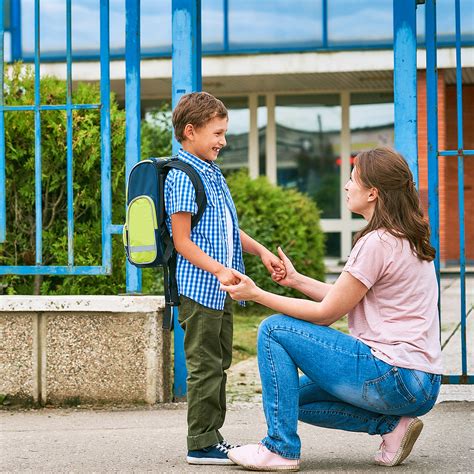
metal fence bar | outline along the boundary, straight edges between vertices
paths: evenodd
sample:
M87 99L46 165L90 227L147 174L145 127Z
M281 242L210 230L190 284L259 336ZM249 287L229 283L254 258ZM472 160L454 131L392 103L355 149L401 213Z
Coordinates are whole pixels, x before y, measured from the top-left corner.
M66 111L67 122L66 126L67 134L67 219L68 251L68 266L74 266L74 215L73 192L73 119L71 106L72 102L72 37L71 0L67 0L66 7L66 46L67 72L66 85L67 89L66 100L67 104Z
M0 111L32 111L36 110L36 106L32 105L24 105L10 106L4 105L0 107ZM70 106L71 110L87 110L100 109L102 105L98 104L71 104ZM40 111L47 110L67 110L69 105L39 105L38 108Z
M328 46L328 0L322 0L322 44L323 48L327 48Z
M56 275L104 275L108 274L106 266L60 266L38 265L36 266L0 266L0 275L9 275L13 274L18 275L43 275L47 274Z
M465 224L464 201L464 156L460 153L458 156L458 201L459 223L460 274L461 304L460 310L461 322L461 326L462 372L463 377L467 375L467 358L466 335L466 285L465 271L466 264L465 241ZM457 144L458 150L463 150L464 145L463 138L463 114L462 91L462 72L461 49L461 28L460 5L460 0L455 0L456 57L456 82L457 104Z
M0 109L1 107L0 114L0 243L4 242L6 238L6 183L5 160L5 138L4 115L3 107L4 105L4 2L0 0Z
M223 48L224 52L228 52L229 50L229 0L223 0L223 21L224 25L223 36Z
M42 169L41 146L41 119L39 106L41 101L40 88L40 0L35 0L35 62L34 66L35 76L35 95L34 99L35 105L35 191L36 233L36 255L35 259L38 266L42 265Z
M126 177L128 177L132 168L140 159L140 121L141 117L140 98L140 2L135 0L126 0L126 56L125 60L126 66L125 100L126 120ZM141 270L126 261L126 286L127 292L140 292L142 288L141 274Z
M439 154L441 156L453 156L457 157L461 155L468 156L474 156L474 150L471 150L460 149L456 150L448 150L440 151Z
M439 181L438 158L438 85L437 62L436 51L437 51L436 28L436 5L435 0L426 0L425 9L426 55L427 116L427 148L428 170L428 211L431 230L431 245L436 249L435 266L439 284L440 266L439 221Z
M201 70L201 0L172 0L172 103L173 109L184 94L201 90L202 83ZM187 375L184 351L184 333L178 322L178 311L174 307L174 393L175 397L183 397L186 393L186 379ZM173 154L178 152L180 145L173 136Z
M11 33L11 55L12 61L17 61L21 59L22 53L21 25L21 0L11 0L11 25L10 29Z
M416 184L418 187L417 119L417 64L416 51L417 47L416 32L416 0L399 0L393 3L394 47L394 109L395 147L406 159L412 172Z
M101 0L100 5L100 69L101 73L100 86L101 107L100 111L101 117L101 195L102 217L101 221L102 233L102 266L106 268L106 273L111 274L112 248L112 241L110 232L112 200L111 183L111 134L110 111L110 49L109 26L109 0Z

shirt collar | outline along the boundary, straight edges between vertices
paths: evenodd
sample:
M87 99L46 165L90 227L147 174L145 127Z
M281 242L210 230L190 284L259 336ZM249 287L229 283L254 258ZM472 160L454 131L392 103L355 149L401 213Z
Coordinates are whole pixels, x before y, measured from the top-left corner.
M189 152L188 152L181 148L178 153L178 157L184 162L190 164L200 172L204 173L205 172L215 172L218 167L214 163L206 161L201 159Z

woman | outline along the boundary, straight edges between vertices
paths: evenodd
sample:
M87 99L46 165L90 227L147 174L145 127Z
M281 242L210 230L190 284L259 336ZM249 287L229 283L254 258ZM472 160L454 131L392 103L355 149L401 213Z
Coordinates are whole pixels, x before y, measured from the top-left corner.
M317 281L298 273L280 248L280 256L286 267L287 276L278 283L299 290L312 300L285 297L266 292L256 286L251 279L236 272L241 281L238 285L221 287L235 299L252 300L282 313L266 319L259 328L258 343L258 357L264 409L268 428L267 436L258 444L238 447L229 451L229 458L241 466L254 470L299 470L300 445L297 429L297 420L318 426L381 435L382 443L374 458L377 465L396 466L408 456L423 427L422 422L417 417L425 414L434 406L440 387L442 370L437 307L438 289L433 260L436 254L429 242L429 227L424 218L410 170L402 156L387 147L359 153L350 178L345 187L348 210L363 216L368 223L354 238L355 243L343 272L333 285ZM350 336L328 327L348 313ZM298 368L305 374L299 378Z

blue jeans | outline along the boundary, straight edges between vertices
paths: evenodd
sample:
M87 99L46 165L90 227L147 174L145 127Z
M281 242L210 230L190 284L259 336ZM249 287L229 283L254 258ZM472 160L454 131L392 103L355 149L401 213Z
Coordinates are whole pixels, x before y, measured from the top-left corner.
M259 328L258 341L258 359L262 388L263 405L268 428L267 436L261 441L268 449L286 458L299 459L301 446L297 430L297 419L316 426L382 435L393 431L402 416L420 416L426 413L434 406L441 385L441 376L416 370L394 367L375 357L367 345L355 338L328 327L320 326L284 315L275 315L263 321ZM299 377L298 368L305 374Z

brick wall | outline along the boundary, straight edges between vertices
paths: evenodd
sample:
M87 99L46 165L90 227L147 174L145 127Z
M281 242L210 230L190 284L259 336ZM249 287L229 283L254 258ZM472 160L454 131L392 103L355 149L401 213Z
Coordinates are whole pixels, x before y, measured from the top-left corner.
M449 230L449 234L445 236L445 259L450 260L459 260L459 218L458 195L458 157L447 157L445 161L445 207L450 210L444 215L444 226ZM464 161L464 188L466 259L474 261L474 156L465 156ZM472 105L474 101L474 86L463 85L463 129L464 149L474 149L474 109ZM456 86L446 86L446 145L449 150L457 150L457 121Z
M457 190L457 157L439 157L439 201L440 223L440 256L442 264L459 260L459 220ZM454 86L445 86L443 71L440 70L438 80L438 124L439 150L457 149L456 89ZM426 215L428 203L427 184L427 130L426 107L426 78L425 71L420 71L418 77L418 135L420 195ZM474 219L467 217L474 215L474 157L465 157L465 215L466 237L466 258L474 261ZM474 102L474 86L464 86L463 91L464 149L474 149L474 109L468 105Z

